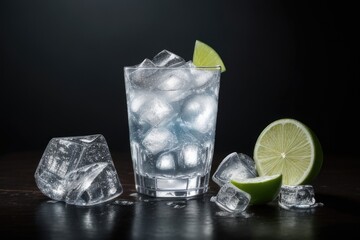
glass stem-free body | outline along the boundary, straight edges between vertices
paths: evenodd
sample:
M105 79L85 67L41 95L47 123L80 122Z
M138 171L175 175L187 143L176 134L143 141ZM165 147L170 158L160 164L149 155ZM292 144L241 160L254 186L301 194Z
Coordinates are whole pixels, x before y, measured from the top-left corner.
M131 153L135 176L136 190L140 193L156 197L190 197L205 193L208 189L208 185L215 141L215 132L220 81L220 68L200 68L183 66L175 68L143 68L125 67L124 70L127 100Z

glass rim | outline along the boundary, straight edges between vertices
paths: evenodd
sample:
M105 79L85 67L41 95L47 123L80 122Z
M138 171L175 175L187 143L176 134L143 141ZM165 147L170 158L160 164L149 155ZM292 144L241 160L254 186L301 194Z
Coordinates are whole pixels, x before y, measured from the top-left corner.
M179 70L180 69L195 69L212 70L221 70L221 66L219 65L215 65L217 66L199 66L189 67L185 67L177 66L179 67L174 66L166 67L162 66L146 67L128 66L124 66L124 69L165 69L163 70L175 69Z

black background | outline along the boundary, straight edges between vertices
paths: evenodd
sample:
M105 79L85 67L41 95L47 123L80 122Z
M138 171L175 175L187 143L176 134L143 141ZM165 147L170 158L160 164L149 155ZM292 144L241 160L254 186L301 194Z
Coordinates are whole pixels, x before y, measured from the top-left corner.
M123 71L123 66L134 65L164 49L170 50L188 60L192 58L194 43L198 39L212 46L221 56L228 70L222 75L216 136L216 152L242 152L251 155L258 135L271 121L286 117L294 118L308 125L320 139L325 155L349 155L357 153L359 126L357 96L359 91L355 84L359 79L359 39L358 8L348 2L340 1L206 1L86 0L52 1L46 0L24 1L0 1L0 125L0 153L19 151L44 150L51 137L87 135L98 133L105 135L111 151L129 151L127 116Z

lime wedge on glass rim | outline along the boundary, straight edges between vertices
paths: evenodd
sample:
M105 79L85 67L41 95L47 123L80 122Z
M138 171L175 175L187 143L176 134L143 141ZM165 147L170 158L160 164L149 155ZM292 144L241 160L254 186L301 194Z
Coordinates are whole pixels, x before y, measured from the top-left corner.
M280 189L282 185L282 175L280 174L269 176L263 176L252 178L241 179L237 179L236 176L229 181L238 188L246 192L251 195L250 204L254 205L259 204L264 204L269 202L273 200L278 196Z
M279 119L269 124L260 134L256 142L254 150L254 159L259 176L265 176L277 174L282 174L282 181L283 185L296 185L307 184L313 180L318 174L321 168L323 160L323 153L322 148L318 139L311 129L296 119L287 119Z
M193 62L195 66L200 67L211 67L220 66L221 70L221 72L225 72L226 70L225 66L222 60L217 52L212 48L208 45L198 40L196 40L193 55Z

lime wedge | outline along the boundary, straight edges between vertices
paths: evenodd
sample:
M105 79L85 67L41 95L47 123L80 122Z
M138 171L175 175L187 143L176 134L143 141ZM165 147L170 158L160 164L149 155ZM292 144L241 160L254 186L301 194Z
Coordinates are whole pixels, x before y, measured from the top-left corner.
M259 176L279 174L282 174L283 178L282 181L284 185L295 185L306 184L313 180L318 174L321 168L323 160L323 154L321 146L317 137L305 124L293 119L279 119L269 124L260 134L256 142L254 152L254 159Z
M212 48L206 44L200 41L196 40L194 49L193 58L193 62L195 66L200 67L209 67L220 66L221 70L221 72L225 72L226 70L225 66L222 60L216 51Z
M267 203L273 200L278 196L280 189L282 185L282 175L280 174L269 176L264 176L252 178L242 179L244 178L237 179L236 177L230 180L232 184L251 195L250 204L254 205L263 204Z

